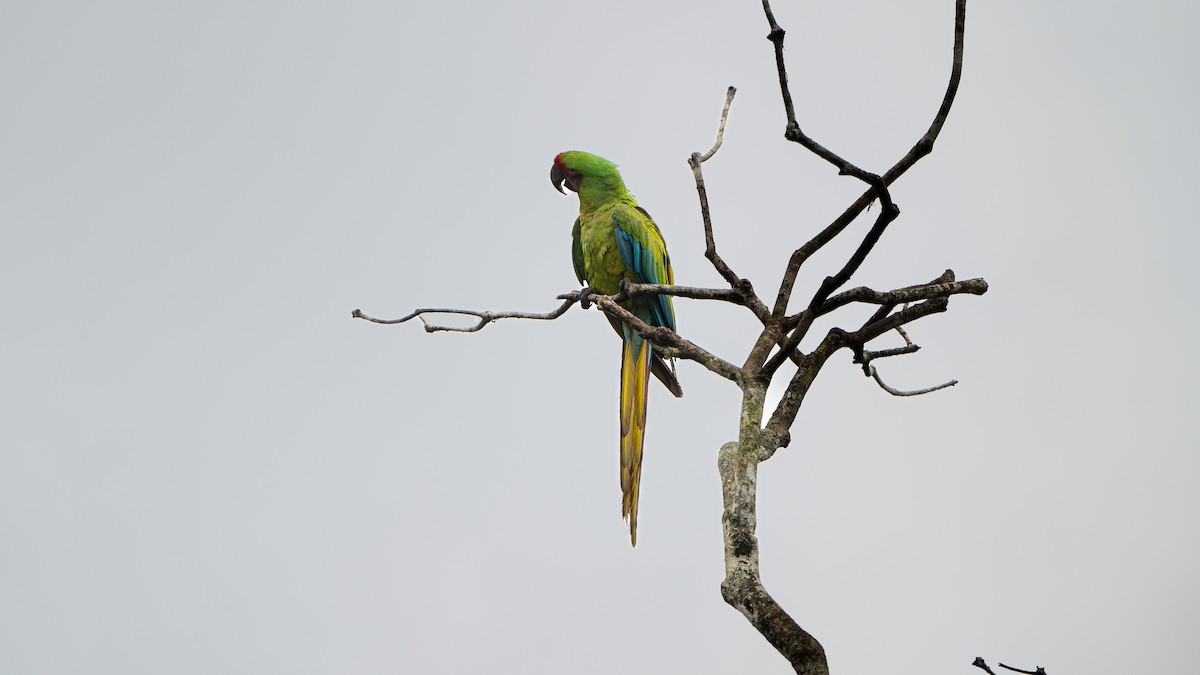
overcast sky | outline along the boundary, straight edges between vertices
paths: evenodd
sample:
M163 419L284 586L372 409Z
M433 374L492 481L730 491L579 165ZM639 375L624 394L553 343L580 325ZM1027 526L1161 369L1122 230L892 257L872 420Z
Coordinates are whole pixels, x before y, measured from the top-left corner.
M680 364L683 400L652 383L637 549L618 516L618 340L598 312L574 309L556 322L501 322L473 335L426 335L418 325L380 326L350 319L354 307L384 318L429 305L545 311L574 286L568 235L578 204L547 184L552 156L570 148L610 157L664 232L680 284L719 285L707 261L688 154L711 146L727 85L739 87L722 150L705 168L719 248L736 271L772 297L788 254L854 200L863 187L782 138L784 117L760 2L106 2L48 1L0 3L0 672L18 674L789 673L789 667L718 594L723 574L717 448L736 435L738 391L690 362ZM1200 622L1200 521L1195 210L1200 12L1192 2L971 1L963 85L935 151L892 188L903 213L850 284L886 289L931 280L949 266L962 278L986 277L992 289L910 327L921 353L879 364L890 385L915 389L957 377L958 387L915 399L890 398L840 353L824 369L797 420L793 444L759 469L763 581L787 610L825 645L834 672L970 673L974 656L1060 675L1089 672L1193 673ZM882 172L909 148L933 119L950 69L953 0L777 2L798 114L807 133L862 167ZM719 355L740 362L755 335L753 317L740 308L677 300L679 331ZM805 267L801 294L839 266L870 223L866 219ZM862 312L849 311L831 324L854 328Z

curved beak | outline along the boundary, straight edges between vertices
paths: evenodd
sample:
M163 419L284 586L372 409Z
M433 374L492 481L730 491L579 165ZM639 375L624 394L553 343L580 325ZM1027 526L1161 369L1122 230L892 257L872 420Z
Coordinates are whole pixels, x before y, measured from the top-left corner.
M563 188L565 182L567 189L575 191L570 181L568 181L566 176L560 171L556 165L552 165L550 175L551 184L561 193L565 195Z

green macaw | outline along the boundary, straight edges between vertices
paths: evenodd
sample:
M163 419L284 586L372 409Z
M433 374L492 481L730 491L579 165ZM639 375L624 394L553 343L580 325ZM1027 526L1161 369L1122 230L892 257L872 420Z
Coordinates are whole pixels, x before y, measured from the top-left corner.
M674 276L662 234L646 210L640 207L627 189L614 163L596 155L578 151L568 151L555 156L551 170L551 183L562 193L564 184L579 196L580 214L572 229L572 258L577 279L592 291L607 295L618 294L622 278L641 283L674 284ZM609 317L610 322L623 341L620 400L622 517L628 518L632 545L636 546L638 499L646 414L648 376L652 372L677 398L683 395L674 371L642 336L622 322ZM677 329L670 295L636 296L620 304L648 325Z

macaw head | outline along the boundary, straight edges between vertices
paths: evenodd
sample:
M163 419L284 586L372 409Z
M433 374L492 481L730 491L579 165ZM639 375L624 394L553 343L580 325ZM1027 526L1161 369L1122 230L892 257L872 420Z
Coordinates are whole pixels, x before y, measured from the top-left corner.
M554 159L550 172L551 184L564 195L563 186L577 194L586 180L594 189L625 189L616 165L608 160L590 153L579 151L568 151L558 154Z
M567 188L574 192L578 192L579 185L582 179L581 173L576 169L572 168L567 164L569 156L577 153L572 152L566 152L556 155L553 161L550 174L551 183L560 193L565 194L562 184L566 183Z

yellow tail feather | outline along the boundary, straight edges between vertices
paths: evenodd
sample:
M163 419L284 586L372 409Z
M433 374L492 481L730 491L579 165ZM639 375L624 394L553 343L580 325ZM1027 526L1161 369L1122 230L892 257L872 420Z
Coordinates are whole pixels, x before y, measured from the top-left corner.
M629 521L632 546L636 546L637 510L647 405L647 394L651 348L649 343L638 339L639 344L636 348L628 341L624 342L621 377L621 403L620 410L621 432L621 453L620 476L622 492L622 516Z

